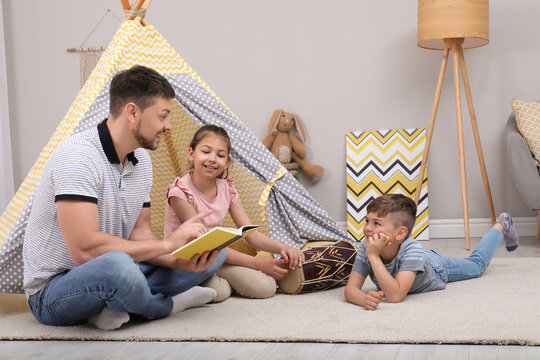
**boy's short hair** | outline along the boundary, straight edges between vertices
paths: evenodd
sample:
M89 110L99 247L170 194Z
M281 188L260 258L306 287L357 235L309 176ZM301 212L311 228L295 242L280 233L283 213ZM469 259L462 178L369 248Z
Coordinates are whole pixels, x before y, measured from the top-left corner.
M110 93L110 114L115 117L119 116L124 106L128 103L133 102L142 110L155 103L156 97L161 97L171 99L175 97L175 92L168 80L156 71L147 67L140 65L135 65L129 69L121 71L114 76L111 82L109 93Z
M408 234L410 237L415 223L417 207L415 203L411 198L401 194L384 194L371 201L367 208L367 212L376 214L382 217L386 216L390 214L395 227L404 226L407 228Z

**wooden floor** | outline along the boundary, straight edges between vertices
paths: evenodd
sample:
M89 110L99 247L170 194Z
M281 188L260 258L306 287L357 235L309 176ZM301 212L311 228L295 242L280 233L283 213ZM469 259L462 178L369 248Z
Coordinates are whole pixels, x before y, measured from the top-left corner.
M424 344L343 344L321 343L266 343L234 342L122 342L60 341L0 341L0 360L7 359L123 359L137 360L164 359L252 359L256 360L277 359L376 359L380 360L391 359L501 359L540 359L540 346L533 347L527 346L465 345ZM423 247L433 249L449 256L460 257L468 256L469 252L465 250L464 240L454 239L436 239L422 242ZM511 253L506 252L502 245L497 251L495 257L540 257L540 240L533 237L522 237L519 249ZM471 239L471 247L475 247L480 239ZM540 327L530 331L539 331Z
M0 342L0 359L116 359L144 360L155 359L192 359L196 360L217 359L221 360L232 359L267 360L282 359L339 360L356 359L399 360L404 359L457 360L468 359L475 360L498 359L505 360L512 359L531 360L540 358L540 347L481 345L422 345L400 344L340 344L318 343L254 343L152 342L26 342Z

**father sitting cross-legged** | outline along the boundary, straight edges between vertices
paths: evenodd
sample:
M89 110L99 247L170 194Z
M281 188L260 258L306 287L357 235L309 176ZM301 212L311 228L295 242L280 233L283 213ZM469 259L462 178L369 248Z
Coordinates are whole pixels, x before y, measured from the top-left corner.
M47 163L41 182L36 190L24 240L24 286L31 311L40 322L52 325L71 325L88 321L100 329L113 330L130 320L130 313L149 319L158 319L191 307L200 306L212 300L217 295L213 289L198 286L221 266L226 257L226 251L201 254L188 261L172 257L170 252L207 231L199 220L209 213L200 214L185 223L169 237L160 240L152 233L150 221L150 191L152 184L152 166L150 157L145 149L153 150L157 148L162 137L171 128L170 113L174 90L166 79L154 70L140 66L117 73L110 84L110 116L95 128L75 134L58 146Z

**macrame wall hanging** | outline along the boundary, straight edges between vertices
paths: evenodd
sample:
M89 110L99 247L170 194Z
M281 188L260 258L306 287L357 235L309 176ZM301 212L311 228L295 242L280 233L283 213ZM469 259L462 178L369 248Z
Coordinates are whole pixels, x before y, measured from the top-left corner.
M74 52L79 53L80 59L80 85L82 89L88 77L91 73L97 64L101 56L106 48L105 46L93 47L83 47L86 42L99 26L108 15L112 15L121 23L123 19L120 18L109 9L107 11L101 19L83 41L77 48L70 48L66 50L69 52Z

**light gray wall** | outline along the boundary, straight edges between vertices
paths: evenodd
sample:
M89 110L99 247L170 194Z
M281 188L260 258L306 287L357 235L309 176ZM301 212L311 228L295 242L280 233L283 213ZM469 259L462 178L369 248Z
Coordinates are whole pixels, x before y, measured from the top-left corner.
M5 52L3 19L2 12L2 7L0 7L0 168L3 176L0 177L0 209L5 208L12 199L14 192L13 173L10 129L9 114L9 101L7 83L7 73Z
M260 138L264 138L270 115L274 109L281 108L300 115L307 133L308 159L327 168L324 177L315 185L301 179L312 194L338 222L346 220L345 165L345 132L353 130L393 129L428 126L442 52L422 49L416 46L417 2L413 0L273 0L154 0L146 17L248 127ZM79 58L65 50L79 45L109 8L118 15L122 15L120 2L109 0L57 0L50 2L31 0L3 0L15 183L20 184L79 91ZM508 173L503 133L506 120L511 110L510 99L539 100L540 77L540 3L536 0L499 1L490 3L490 45L478 49L466 50L465 54L496 212L507 209L515 216L533 216L519 198ZM458 219L462 217L455 112L451 67L449 63L429 160L429 210L431 219ZM466 109L463 107L470 217L485 218L489 216ZM119 24L113 16L109 15L85 45L96 46L108 44Z

